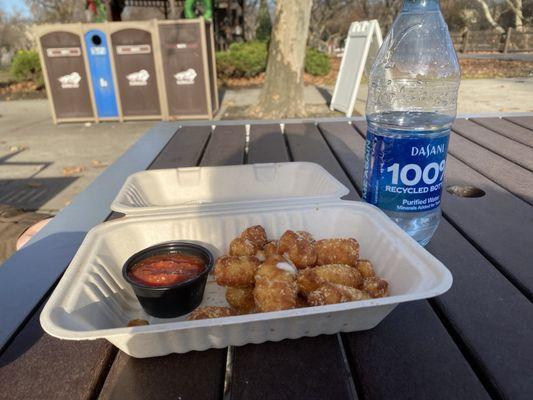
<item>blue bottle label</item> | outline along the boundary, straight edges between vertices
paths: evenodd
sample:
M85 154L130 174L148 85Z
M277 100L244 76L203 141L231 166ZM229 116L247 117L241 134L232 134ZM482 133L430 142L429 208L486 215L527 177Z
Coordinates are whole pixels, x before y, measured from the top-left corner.
M365 171L363 189L363 198L368 202L377 206L382 209L397 212L425 212L437 208L440 204L450 130L436 137L431 138L423 137L390 137L377 135L369 128L367 133L365 163Z

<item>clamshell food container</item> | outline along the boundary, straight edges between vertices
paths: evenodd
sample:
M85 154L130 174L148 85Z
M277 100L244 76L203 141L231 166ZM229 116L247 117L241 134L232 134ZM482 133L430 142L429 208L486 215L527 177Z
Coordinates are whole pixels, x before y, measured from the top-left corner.
M90 231L41 314L41 323L46 332L58 338L73 340L106 339L132 357L148 357L252 343L371 329L381 322L399 303L437 296L451 288L452 277L447 268L406 234L376 207L360 202L340 200L349 191L319 165L311 163L280 163L222 167L208 167L147 171L132 175L127 181L112 205L113 210L125 213L127 217L98 225ZM371 260L378 275L390 283L390 297L323 306L202 320L187 321L186 316L168 319L160 319L147 315L142 309L131 288L122 278L121 267L132 254L155 244L175 240L195 242L207 247L216 257L227 252L229 242L250 225L262 224L270 238L278 238L287 229L308 231L317 239L339 237L354 237L360 242L361 258ZM218 286L210 274L201 305L227 305L224 296L225 288ZM143 319L149 321L149 325L128 327L128 320Z

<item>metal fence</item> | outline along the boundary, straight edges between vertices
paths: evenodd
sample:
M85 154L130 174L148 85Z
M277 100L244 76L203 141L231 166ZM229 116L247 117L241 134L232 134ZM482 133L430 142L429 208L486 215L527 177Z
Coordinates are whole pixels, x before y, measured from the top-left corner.
M504 53L517 52L533 52L533 31L517 31L510 27L506 32L502 33L487 31L466 31L464 34L452 33L452 38L456 51L464 53L469 52L500 52Z

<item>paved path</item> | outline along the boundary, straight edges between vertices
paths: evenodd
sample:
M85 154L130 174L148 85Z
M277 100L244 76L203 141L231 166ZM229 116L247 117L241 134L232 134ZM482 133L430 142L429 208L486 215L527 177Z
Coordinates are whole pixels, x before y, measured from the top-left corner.
M533 112L533 78L501 78L497 79L482 79L462 80L460 88L458 102L458 114L496 113L509 112ZM359 91L355 108L358 113L362 115L364 113L367 91L366 85L362 85Z
M10 102L0 102L0 203L11 204L22 208L54 213L65 206L74 196L80 192L111 163L117 158L147 130L153 125L154 121L128 123L72 124L54 125L51 120L49 107L47 100L22 100Z

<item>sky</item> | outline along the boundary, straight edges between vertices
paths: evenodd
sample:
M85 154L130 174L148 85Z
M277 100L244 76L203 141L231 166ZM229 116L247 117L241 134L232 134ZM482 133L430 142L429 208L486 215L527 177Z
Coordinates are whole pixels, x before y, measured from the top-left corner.
M29 11L24 1L22 0L0 0L0 8L8 14L12 14L18 10L18 11L22 12L25 16L29 16Z

